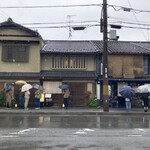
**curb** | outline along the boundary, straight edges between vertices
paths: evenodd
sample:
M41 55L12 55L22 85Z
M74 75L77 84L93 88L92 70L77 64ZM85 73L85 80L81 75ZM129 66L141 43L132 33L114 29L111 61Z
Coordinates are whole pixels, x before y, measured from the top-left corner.
M32 109L27 110L17 109L16 108L12 109L2 108L4 109L0 109L0 114L18 115L22 114L23 115L31 114L29 115L45 115L43 114L48 115L76 115L74 116L79 115L77 116L83 115L87 116L88 114L88 116L93 115L109 115L107 116L112 115L150 115L150 112L144 112L143 109L130 111L131 112L127 112L123 109L124 110L111 110L108 112L103 112L103 110L101 109L71 109L71 108L67 110L61 109L55 108L57 109L42 109L38 110Z

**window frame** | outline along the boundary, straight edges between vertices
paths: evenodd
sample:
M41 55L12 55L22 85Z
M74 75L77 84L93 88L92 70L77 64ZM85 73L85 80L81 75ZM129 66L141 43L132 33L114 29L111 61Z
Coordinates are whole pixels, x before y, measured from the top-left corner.
M144 75L150 75L150 55L145 55L144 58Z
M29 44L28 44L24 42L6 42L2 43L2 55L1 60L5 62L28 62L29 60Z
M83 55L52 55L52 63L51 68L54 69L86 69L86 62L85 64L86 60L86 57Z

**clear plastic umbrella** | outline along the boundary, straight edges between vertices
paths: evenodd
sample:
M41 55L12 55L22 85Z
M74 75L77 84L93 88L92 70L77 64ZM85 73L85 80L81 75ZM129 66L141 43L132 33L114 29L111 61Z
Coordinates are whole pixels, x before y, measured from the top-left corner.
M139 86L136 90L137 93L149 93L150 91L150 86L146 84Z

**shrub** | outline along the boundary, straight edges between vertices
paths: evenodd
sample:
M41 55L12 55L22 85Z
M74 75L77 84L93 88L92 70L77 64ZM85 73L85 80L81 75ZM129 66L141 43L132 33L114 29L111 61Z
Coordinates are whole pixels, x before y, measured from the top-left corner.
M97 102L97 98L96 95L92 96L90 99L89 106L92 107L97 107L98 106Z
M0 91L0 106L2 107L6 106L6 95L3 89L1 90Z

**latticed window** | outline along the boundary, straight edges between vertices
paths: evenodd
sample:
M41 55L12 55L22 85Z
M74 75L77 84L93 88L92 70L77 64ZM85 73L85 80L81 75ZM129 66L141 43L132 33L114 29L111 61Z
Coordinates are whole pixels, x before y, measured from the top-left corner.
M150 74L150 56L148 55L149 56L144 56L144 74L146 75Z
M52 68L55 69L66 69L64 68L69 69L85 69L86 65L85 67L85 56L81 55L82 56L78 55L73 56L71 55L66 56L64 55L53 55L52 58Z
M2 46L2 61L11 62L28 62L29 56L29 46L28 44L20 43L4 43Z

